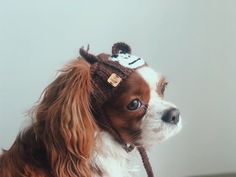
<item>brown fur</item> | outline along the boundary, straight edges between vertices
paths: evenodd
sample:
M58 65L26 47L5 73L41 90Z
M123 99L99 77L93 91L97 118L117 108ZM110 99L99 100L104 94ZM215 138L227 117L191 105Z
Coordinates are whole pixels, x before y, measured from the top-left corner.
M90 164L93 150L95 143L95 133L98 137L99 130L90 109L90 96L93 92L90 71L90 65L81 58L71 62L65 67L61 71L57 78L45 89L38 104L33 108L31 116L33 120L31 126L19 134L11 148L3 153L0 158L0 177L90 177L95 173L102 176L102 172L96 164ZM126 80L122 81L119 87L111 99L106 102L102 108L107 118L110 119L111 127L117 131L125 143L135 144L141 137L141 120L146 111L150 96L149 86L145 81L137 72L133 72ZM132 111L128 110L127 105L134 99L139 99L143 104L139 109Z
M164 95L165 89L168 84L168 83L163 75L160 80L157 84L157 89L156 90L159 96L160 95L163 99Z
M149 101L150 97L150 90L148 85L142 77L136 72L133 72L125 82L121 83L121 85L119 91L110 100L112 101L108 101L104 106L104 109L106 114L110 119L113 126L120 134L123 140L127 143L133 144L134 143L139 139L140 139L141 131L141 126L140 128L142 118L146 112L147 107L146 107ZM144 105L139 109L132 111L127 110L127 106L133 99L137 99L137 98L142 101Z
M18 136L11 148L3 153L0 158L0 176L3 177L85 177L90 177L92 172L89 162L92 152L92 148L94 144L94 132L96 131L97 127L90 110L90 100L89 96L92 90L89 66L84 60L80 59L81 60L75 60L65 67L58 76L45 90L38 104L33 110L32 114L33 122L31 126L22 132Z

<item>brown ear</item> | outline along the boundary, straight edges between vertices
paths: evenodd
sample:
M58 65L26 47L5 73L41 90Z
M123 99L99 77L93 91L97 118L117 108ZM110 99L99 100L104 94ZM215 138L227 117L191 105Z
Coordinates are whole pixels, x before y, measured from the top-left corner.
M72 62L64 68L54 82L51 83L46 89L39 104L36 108L35 114L37 127L36 130L39 137L44 143L46 147L53 172L53 176L61 177L70 176L75 176L88 177L92 174L88 163L92 152L92 148L94 145L94 138L96 129L96 125L90 109L90 96L92 89L90 74L90 64L81 59Z
M86 51L83 47L79 49L81 50L79 51L81 56L85 59L88 63L93 64L96 62L97 62L98 59L97 58L95 55L88 53L89 49L89 44Z
M121 42L117 42L119 43L115 43L112 47L112 55L116 55L120 53L127 53L131 54L131 50L130 46L125 43Z

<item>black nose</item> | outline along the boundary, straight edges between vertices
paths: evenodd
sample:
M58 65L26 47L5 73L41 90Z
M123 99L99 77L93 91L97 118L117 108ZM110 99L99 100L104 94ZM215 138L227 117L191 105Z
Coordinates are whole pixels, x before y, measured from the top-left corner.
M167 123L173 124L177 124L179 121L179 117L180 113L178 109L174 108L169 108L171 109L166 110L163 115L162 118L163 121Z

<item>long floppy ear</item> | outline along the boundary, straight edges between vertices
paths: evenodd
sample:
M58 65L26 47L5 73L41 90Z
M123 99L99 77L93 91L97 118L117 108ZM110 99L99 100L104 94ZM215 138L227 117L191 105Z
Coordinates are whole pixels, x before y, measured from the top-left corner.
M91 177L91 171L89 163L93 148L96 128L97 128L90 109L90 96L92 89L90 74L90 65L82 59L80 59L72 62L63 69L56 79L46 89L39 104L35 109L34 115L36 119L36 126L35 131L38 136L45 145L49 160L51 164L52 176L61 177L69 176L72 177Z

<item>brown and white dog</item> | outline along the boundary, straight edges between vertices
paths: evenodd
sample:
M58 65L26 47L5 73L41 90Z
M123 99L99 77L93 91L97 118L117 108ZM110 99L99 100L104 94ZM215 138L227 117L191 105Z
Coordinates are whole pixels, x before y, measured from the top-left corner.
M33 108L31 125L19 134L11 148L3 153L0 157L0 177L126 177L137 176L136 169L131 163L129 151L138 147L142 147L145 149L157 143L162 141L175 134L181 129L181 119L180 114L175 105L164 100L164 93L167 82L164 76L156 72L146 64L142 58L131 55L131 49L126 43L116 43L112 49L112 55L102 54L95 56L89 53L82 48L80 51L81 57L69 63L62 69L57 77L44 91L37 105Z

